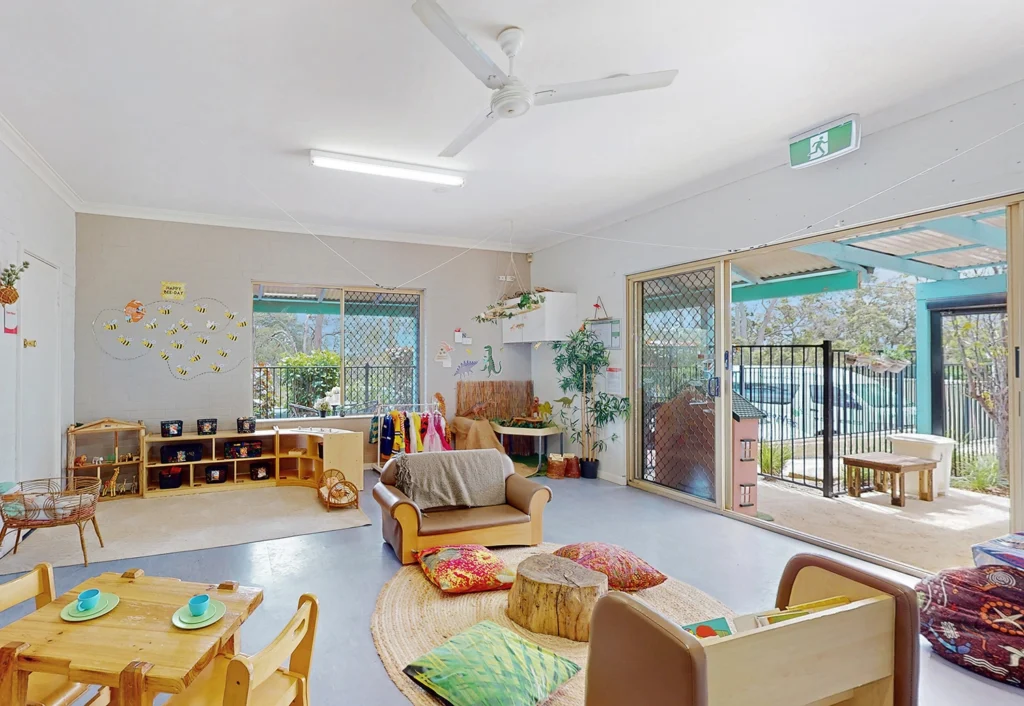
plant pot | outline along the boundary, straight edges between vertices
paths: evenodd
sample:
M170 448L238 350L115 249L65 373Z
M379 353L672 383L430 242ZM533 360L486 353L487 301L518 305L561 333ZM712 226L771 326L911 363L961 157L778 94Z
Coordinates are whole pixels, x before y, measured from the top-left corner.
M597 479L598 477L599 459L584 459L580 458L580 472L582 478L591 479Z
M323 410L319 411L319 416L322 418L326 418L327 416L327 412Z
M11 305L16 303L19 298L19 293L14 287L0 286L0 304L5 305Z

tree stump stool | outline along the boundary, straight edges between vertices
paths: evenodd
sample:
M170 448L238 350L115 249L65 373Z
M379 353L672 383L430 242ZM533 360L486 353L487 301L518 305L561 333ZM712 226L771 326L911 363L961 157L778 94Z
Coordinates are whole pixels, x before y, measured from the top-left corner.
M531 632L553 635L581 642L589 641L591 616L597 600L609 590L606 575L583 567L571 560L549 554L540 554L525 559L519 565L514 583L509 593L508 617L516 623Z

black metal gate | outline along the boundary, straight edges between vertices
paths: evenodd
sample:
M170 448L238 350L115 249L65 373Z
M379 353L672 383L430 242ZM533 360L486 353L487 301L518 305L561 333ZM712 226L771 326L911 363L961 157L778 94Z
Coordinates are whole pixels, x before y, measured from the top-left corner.
M878 372L849 360L847 351L833 349L831 340L816 344L735 346L733 361L733 388L765 413L759 432L759 470L762 475L818 489L827 497L846 491L845 476L840 471L840 458L848 454L888 450L888 434L914 430L916 422L915 367L913 360L900 372Z

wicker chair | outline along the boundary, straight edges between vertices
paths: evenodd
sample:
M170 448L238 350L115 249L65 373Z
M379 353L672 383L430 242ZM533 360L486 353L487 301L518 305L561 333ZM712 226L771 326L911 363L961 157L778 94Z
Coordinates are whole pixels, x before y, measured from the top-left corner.
M320 500L325 506L328 512L333 508L359 507L359 491L353 483L347 480L343 472L335 468L324 471L320 479L317 495Z
M61 478L21 481L0 498L0 516L4 522L0 532L1 543L9 530L17 530L17 535L13 554L17 552L23 530L30 530L74 524L78 527L85 565L89 566L84 531L85 525L91 521L101 546L104 547L96 516L96 508L101 489L101 480L93 478L73 478L66 482Z

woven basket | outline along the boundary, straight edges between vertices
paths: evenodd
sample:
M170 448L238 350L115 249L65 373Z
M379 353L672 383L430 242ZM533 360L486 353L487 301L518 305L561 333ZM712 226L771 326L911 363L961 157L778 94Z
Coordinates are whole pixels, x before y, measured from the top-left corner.
M565 460L561 454L549 454L547 470L546 474L548 478L560 479L565 477Z
M5 305L11 305L17 302L19 298L19 293L14 287L0 286L0 304Z
M101 488L101 482L97 479L77 477L66 483L60 478L23 481L18 483L9 491L3 495L0 504L0 516L8 528L32 528L77 523L90 518L94 515Z

